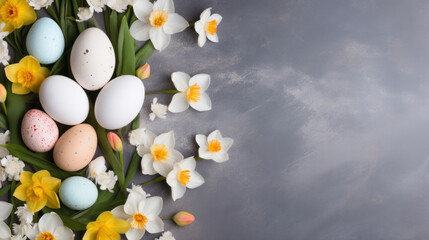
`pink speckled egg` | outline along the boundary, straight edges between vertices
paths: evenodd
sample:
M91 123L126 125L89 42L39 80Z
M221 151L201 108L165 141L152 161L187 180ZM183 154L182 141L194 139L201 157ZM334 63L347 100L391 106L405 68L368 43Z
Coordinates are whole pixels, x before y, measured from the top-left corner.
M59 134L58 128L56 124L53 119L49 117L46 113L36 109L30 110L24 115L21 126L21 132L22 138L26 146L30 149L36 152L47 152L53 148L58 138Z

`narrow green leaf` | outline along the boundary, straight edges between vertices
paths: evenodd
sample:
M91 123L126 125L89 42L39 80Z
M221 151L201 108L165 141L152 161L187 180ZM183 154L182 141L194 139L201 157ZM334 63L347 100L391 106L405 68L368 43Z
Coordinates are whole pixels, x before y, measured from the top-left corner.
M121 23L121 25L118 35L117 45L116 50L117 48L117 52L116 59L117 57L116 68L116 76L117 76L121 75L123 60L124 59L123 54L124 38L125 38L124 34L124 30Z
M78 6L77 1L71 1L73 6L73 10L75 19L79 18L78 17L77 14L79 6L78 8ZM76 25L78 29L79 33L83 32L85 29L84 23L82 22L76 22Z
M137 151L135 151L128 167L124 184L124 186L128 186L131 182L138 169L141 158L137 153ZM125 189L124 187L123 189Z
M125 15L122 19L120 28L119 32L118 47L118 51L120 51L119 39L122 39L123 43L122 44L122 64L120 72L120 75L135 75L135 41L131 35L130 33L126 16Z
M17 95L12 93L11 88L11 82L7 81L6 85L7 93L6 105L8 110L7 119L10 132L10 142L16 144L23 145L24 144L21 137L21 122L26 110L25 96L21 95ZM2 72L2 76L4 76L3 74Z
M132 130L138 129L140 125L140 113L139 113L132 122L132 125L131 126Z
M135 68L137 68L145 63L150 58L153 53L155 49L151 41L149 40L137 51L135 59Z
M4 113L0 114L0 128L4 129L8 129L8 125L7 120L4 114L2 114Z
M81 231L86 230L86 224L80 222L76 220L74 220L64 215L59 215L65 226L70 228L71 229L77 231Z
M118 42L118 33L119 31L117 13L116 11L111 11L110 17L109 20L109 30L108 34L109 38L111 41L115 51L116 57L117 57L116 62L118 61L118 48L117 50Z
M11 188L11 184L10 184L6 186L5 186L1 189L0 190L0 197L4 196L7 192L8 194L9 189Z

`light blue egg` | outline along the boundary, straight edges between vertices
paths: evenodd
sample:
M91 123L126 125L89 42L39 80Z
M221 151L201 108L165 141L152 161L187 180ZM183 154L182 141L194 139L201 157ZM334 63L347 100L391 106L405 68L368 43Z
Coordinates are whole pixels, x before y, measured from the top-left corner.
M36 21L31 28L28 33L26 41L26 46L29 54L36 58L40 63L45 64L50 64L56 62L60 58L64 51L65 46L65 42L63 34L60 28L56 22L50 18L44 17Z
M63 181L60 188L59 193L60 198L63 203L68 207L75 210L83 210L88 208L92 206L96 202L98 195L98 191L94 183L88 179L83 177L76 176L70 177Z

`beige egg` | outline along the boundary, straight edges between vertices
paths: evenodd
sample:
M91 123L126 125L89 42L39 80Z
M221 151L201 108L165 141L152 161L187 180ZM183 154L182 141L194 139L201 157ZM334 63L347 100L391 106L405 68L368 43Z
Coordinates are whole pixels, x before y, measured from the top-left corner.
M66 171L77 171L82 169L89 164L93 157L95 153L97 145L97 138L96 133L94 129L91 125L87 124L80 124L71 128L64 133L58 140L54 148L53 155L54 160L57 166L62 169Z

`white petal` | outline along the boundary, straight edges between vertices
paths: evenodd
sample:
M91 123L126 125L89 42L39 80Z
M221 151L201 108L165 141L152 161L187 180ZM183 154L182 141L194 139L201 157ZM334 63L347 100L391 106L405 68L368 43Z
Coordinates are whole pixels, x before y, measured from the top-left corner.
M163 205L163 201L161 197L156 196L154 197L150 197L146 199L146 203L144 207L141 211L142 214L146 216L149 215L159 215L161 212Z
M156 171L158 173L163 176L167 176L168 174L172 169L172 164L166 163L162 163L157 161L153 161L153 167Z
M211 110L212 106L211 101L209 97L206 93L203 92L201 95L200 100L197 102L191 102L189 103L191 107L198 111L206 111Z
M170 35L173 34L180 32L181 32L186 29L189 25L189 24L183 17L178 14L174 13L170 13L168 16L168 20L167 21L163 26L165 33L170 34Z
M213 34L215 35L207 34L206 33L207 38L211 41L216 43L220 41L219 40L217 33Z
M147 23L143 23L142 21L137 20L131 25L130 29L130 33L133 38L138 41L145 41L149 39L149 32L152 27L151 25Z
M3 221L9 217L13 207L13 205L7 202L1 201L0 202L0 221Z
M174 166L173 170L167 175L166 180L167 184L171 187L175 187L178 183L177 180L177 176L176 178L178 171L177 166Z
M174 148L175 144L175 140L174 131L169 131L169 132L161 134L155 138L154 143L155 144L164 144L167 148L171 149Z
M175 12L173 0L157 0L154 4L153 10L158 10L162 11L163 10L167 11L167 13L173 13Z
M72 230L70 228L62 226L58 226L53 233L54 236L56 240L73 240L74 238L74 234Z
M153 168L153 164L154 160L152 155L149 153L148 153L144 155L141 162L142 172L144 174L149 175L153 175L157 173L155 169Z
M206 9L201 13L200 17L201 21L205 23L205 21L206 23L211 14L211 8L208 8Z
M51 212L52 213L47 213L42 216L39 221L39 228L40 232L48 232L53 233L58 226L63 226L63 223L60 217L55 213Z
M222 150L224 151L228 151L232 145L234 141L232 138L223 138L222 141Z
M196 22L195 21L194 27L195 31L199 34L201 35L201 33L205 33L204 27L204 23L200 20ZM205 38L205 35L204 36Z
M216 162L220 163L225 162L229 160L229 156L226 151L219 151L221 152L214 153L211 155L211 159L215 161Z
M171 75L171 79L175 87L178 91L184 92L188 89L189 85L189 81L191 78L187 73L183 72L173 72Z
M114 214L115 217L118 218L125 220L129 218L129 215L125 213L124 209L124 205L121 205L117 207L112 210L111 213Z
M143 157L145 154L150 153L150 149L144 145L139 145L136 149L139 156Z
M207 138L206 136L201 134L197 134L195 140L196 138L196 141L197 143L200 148L206 148L207 146Z
M0 239L4 239L6 240L10 239L11 235L11 233L10 229L8 225L2 221L0 221Z
M196 74L198 75L194 75L189 81L189 86L191 86L195 84L196 82L200 87L202 92L206 91L210 84L210 75L206 74Z
M161 218L157 216L151 216L149 217L148 218L148 222L146 226L146 230L150 233L155 234L153 233L158 233L164 231L164 224Z
M188 109L189 107L189 102L188 102L185 94L183 93L176 93L173 97L171 102L168 107L168 110L173 113L177 113L182 112Z
M144 206L146 200L145 198L141 198L138 194L129 194L125 203L125 205L123 205L123 210L126 215L128 215L125 219L129 218L131 215L131 217L136 213L141 212L139 211L139 207L140 205Z
M130 240L139 240L144 236L145 232L144 228L143 230L134 229L132 226L129 231L125 234L127 239Z
M134 12L136 16L140 21L147 22L151 12L153 9L153 4L147 0L138 0L134 2L133 7Z
M188 188L192 189L200 186L205 182L203 177L197 172L195 171L191 171L190 176L190 180L188 184L187 185Z
M212 140L216 140L220 141L222 140L222 136L219 130L215 129L217 130L215 130L208 135L207 140L209 143Z
M205 148L199 148L198 153L199 153L199 157L203 158L204 159L212 159L212 153L207 150L209 149Z
M129 134L129 140L131 145L137 146L142 144L148 147L151 145L152 145L153 141L156 136L153 132L144 128L138 128L140 129L132 130Z
M189 157L183 160L178 163L181 169L184 170L191 170L191 171L195 170L196 166L196 159L195 161L194 157Z
M207 38L205 32L204 32L200 34L198 38L198 45L199 47L203 47L207 41Z
M215 20L218 26L222 20L222 16L216 13L212 15L206 20L209 22L213 20Z
M172 197L174 201L175 201L180 198L183 197L186 191L186 187L181 184L178 184L174 187L172 187Z
M162 28L158 28L154 27L150 29L149 34L151 40L155 48L156 49L160 51L161 51L167 47L170 41L171 37L171 36L165 33Z

